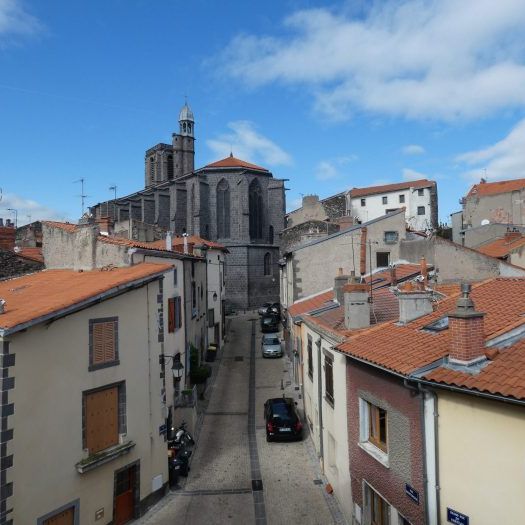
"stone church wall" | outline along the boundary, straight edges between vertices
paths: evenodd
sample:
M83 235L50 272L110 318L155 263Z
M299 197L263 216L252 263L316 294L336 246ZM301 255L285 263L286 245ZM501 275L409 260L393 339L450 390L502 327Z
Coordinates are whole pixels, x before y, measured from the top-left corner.
M228 311L248 308L248 274L247 270L248 254L248 246L233 247L229 246L228 249L230 253L225 255L225 283L226 295L226 310Z
M248 308L258 308L265 302L271 302L278 301L279 293L279 269L278 264L279 256L279 252L278 248L266 246L250 246L248 250L248 283L249 287L248 300ZM264 275L264 258L267 253L270 253L271 258L270 271L270 275Z

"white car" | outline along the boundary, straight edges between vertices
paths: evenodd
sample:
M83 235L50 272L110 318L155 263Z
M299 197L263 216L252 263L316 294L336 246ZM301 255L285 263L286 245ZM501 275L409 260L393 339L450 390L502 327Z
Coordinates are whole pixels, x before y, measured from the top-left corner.
M262 338L261 344L262 348L262 357L282 357L283 353L280 339L279 334L275 333L268 334L264 334Z

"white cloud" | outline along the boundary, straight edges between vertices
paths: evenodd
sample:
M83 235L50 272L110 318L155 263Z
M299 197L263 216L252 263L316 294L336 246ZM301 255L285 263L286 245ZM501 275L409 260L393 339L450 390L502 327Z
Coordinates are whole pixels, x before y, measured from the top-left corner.
M273 166L292 165L293 161L291 156L280 147L268 138L256 131L254 124L248 121L235 121L228 124L231 132L222 134L215 139L210 139L206 141L207 146L213 151L216 156L223 158L228 156L232 152L235 157L248 161L257 162Z
M6 219L8 218L14 221L14 213L7 209L13 209L17 210L18 225L22 225L37 220L66 220L65 214L34 201L11 193L4 193L0 202L0 217Z
M425 150L422 146L414 144L410 144L412 145L407 145L402 148L402 153L405 155L413 156L417 155L421 155L425 153Z
M525 26L525 10L522 0L406 0L402 2L370 2L368 10L358 18L343 12L322 8L297 11L284 20L284 37L245 35L236 36L221 56L220 67L231 76L252 86L259 86L276 82L288 85L299 85L309 87L316 108L331 119L347 119L356 111L421 119L429 118L446 120L480 117L502 109L525 107L525 90L517 88L525 84L525 45L522 37Z
M334 164L328 161L322 161L317 164L315 172L315 176L317 180L324 181L338 178L340 175L337 169Z
M40 22L36 18L25 11L19 0L0 0L0 45L9 37L16 35L31 35L40 31L42 27Z
M525 119L523 119L513 128L505 138L491 146L482 149L464 153L458 156L456 160L473 168L463 174L465 178L476 181L483 177L489 180L495 180L519 178L525 177Z
M408 168L404 168L402 172L403 180L408 181L424 179L428 178L426 177L428 176L424 174Z

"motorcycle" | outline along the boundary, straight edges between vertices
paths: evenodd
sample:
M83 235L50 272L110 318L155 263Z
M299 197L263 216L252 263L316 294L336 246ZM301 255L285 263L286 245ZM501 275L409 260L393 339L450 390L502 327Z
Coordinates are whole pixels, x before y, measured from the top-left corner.
M168 445L169 449L178 449L182 447L189 446L193 446L195 443L194 439L190 433L186 429L186 422L183 421L177 430L173 428L170 430L175 434L173 438L169 440Z
M189 464L189 460L193 452L185 447L181 447L176 453L169 457L169 461L168 465L169 469L169 482L171 487L176 487L178 484L178 480L180 475L187 477L190 469Z

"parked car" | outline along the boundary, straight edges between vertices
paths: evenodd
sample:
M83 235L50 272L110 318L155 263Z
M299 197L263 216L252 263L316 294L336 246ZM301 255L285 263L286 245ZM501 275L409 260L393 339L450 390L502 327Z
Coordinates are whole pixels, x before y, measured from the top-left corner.
M279 329L279 318L275 315L263 315L260 320L261 331L264 333L276 333Z
M298 413L296 408L297 404L292 398L281 397L269 399L265 402L264 408L264 412L266 431L266 438L268 442L276 440L301 440L303 427Z
M280 316L280 305L278 302L272 303L267 302L263 304L263 306L258 309L258 312L260 316L269 315L273 315Z
M261 317L262 316L268 313L268 309L270 308L272 303L266 302L258 309L258 313Z
M279 334L275 333L269 334L264 334L261 341L262 353L262 357L282 357L283 355L282 347L280 337L279 339Z

